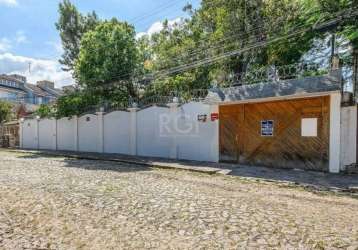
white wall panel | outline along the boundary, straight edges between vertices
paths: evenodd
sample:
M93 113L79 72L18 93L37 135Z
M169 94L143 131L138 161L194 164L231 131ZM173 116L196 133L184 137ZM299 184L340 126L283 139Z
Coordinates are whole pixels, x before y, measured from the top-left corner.
M109 153L130 154L130 113L122 111L115 111L104 116L104 152Z
M63 118L57 121L44 119L39 122L39 143L40 149L55 149L69 151L96 152L115 153L168 158L218 162L218 126L219 122L210 120L210 114L217 111L217 106L212 106L199 103L190 103L182 106L170 105L170 108L154 106L143 110L130 112L116 111L103 116L90 114L77 118ZM38 149L37 120L26 120L23 125L23 144L24 148ZM204 123L198 121L198 115L207 115L208 119Z
M56 120L52 119L43 119L39 121L39 149L56 150Z
M74 137L78 135L75 134L75 126L76 118L72 119L67 118L63 118L57 121L57 144L58 150L70 151L74 151L76 150L75 139Z
M179 128L177 135L178 158L181 159L217 162L218 158L216 151L219 151L218 138L218 132L219 126L218 121L211 121L211 113L216 112L211 106L200 103L196 103L192 102L184 105L178 108L178 120ZM207 115L207 122L198 122L198 115Z
M170 150L172 139L168 133L169 131L165 130L163 127L170 116L169 109L161 107L151 107L137 112L137 151L138 155L142 156L146 156L159 157L169 158L170 154Z
M98 143L99 139L98 137L99 133L98 124L98 119L97 115L86 115L78 118L78 135L79 151L86 152L97 152L98 150Z
M38 149L37 126L38 121L34 119L30 120L25 120L23 124L22 137L23 135L23 148L28 149Z

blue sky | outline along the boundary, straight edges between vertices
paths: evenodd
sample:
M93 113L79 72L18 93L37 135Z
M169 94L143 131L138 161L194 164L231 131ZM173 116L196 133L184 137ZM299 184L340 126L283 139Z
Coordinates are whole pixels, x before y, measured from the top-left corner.
M61 71L57 61L61 53L60 39L57 31L55 27L55 23L58 18L58 12L57 12L59 0L0 0L0 47L0 73L20 73L24 74L32 81L36 81L44 78L55 81L58 86L70 84L72 80L68 73ZM95 10L101 19L108 19L115 17L121 20L125 20L135 25L137 32L153 32L160 29L160 22L166 19L171 20L184 16L182 8L187 2L191 3L195 6L199 5L200 0L86 0L71 0L83 14ZM28 66L31 62L31 67L29 73Z

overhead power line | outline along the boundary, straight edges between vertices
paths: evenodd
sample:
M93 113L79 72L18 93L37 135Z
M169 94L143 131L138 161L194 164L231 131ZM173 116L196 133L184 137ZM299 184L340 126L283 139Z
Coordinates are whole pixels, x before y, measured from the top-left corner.
M261 31L261 33L271 31L271 28L267 28L265 29L262 27L253 27L253 28L247 31L238 33L220 40L216 42L211 46L203 48L199 48L195 50L191 50L191 53L187 53L183 56L172 57L170 60L173 62L174 61L179 62L180 59L188 59L183 57L190 57L189 60L195 60L195 56L199 55L200 56L204 55L205 56L209 55L211 51L211 50L218 49L224 49L226 48L237 44L237 41L231 42L227 44L222 45L223 42L232 39L238 40L238 39L245 38L245 40L239 40L245 43L247 43L249 39L252 34L249 34L249 32ZM132 74L130 73L126 73L118 75L117 75L112 78L122 78L132 76ZM284 24L286 22L283 20L275 24L278 27ZM297 25L293 27L290 29L298 28L299 26ZM312 12L313 15L317 12Z
M259 42L253 43L243 48L226 52L216 56L210 57L205 58L189 64L186 64L171 68L151 74L147 74L137 75L138 78L142 76L142 79L149 78L160 78L171 74L183 72L194 68L210 64L226 58L234 56L256 48L260 48L279 41L285 39L297 36L297 35L312 31L320 31L329 24L333 22L337 24L346 18L352 18L358 16L358 11L356 10L354 11L349 11L348 13L344 13L344 16L341 16L322 22L310 27L302 27L289 33L285 35L270 39ZM106 85L106 87L115 86L116 83ZM116 79L119 81L124 81L127 79ZM339 14L342 15L341 11Z

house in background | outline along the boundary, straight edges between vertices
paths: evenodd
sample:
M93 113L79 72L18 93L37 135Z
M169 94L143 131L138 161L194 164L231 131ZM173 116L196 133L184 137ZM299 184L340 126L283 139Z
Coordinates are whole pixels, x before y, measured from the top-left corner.
M55 88L54 83L49 81L39 81L36 85L28 83L26 77L17 74L9 75L2 74L0 77L0 99L7 100L12 102L30 104L36 105L47 104L56 101L57 98L64 94L61 89Z
M6 75L2 74L4 75L0 75L0 99L11 100L16 100L25 99L27 95L27 93L25 89L26 79L26 78L19 75Z

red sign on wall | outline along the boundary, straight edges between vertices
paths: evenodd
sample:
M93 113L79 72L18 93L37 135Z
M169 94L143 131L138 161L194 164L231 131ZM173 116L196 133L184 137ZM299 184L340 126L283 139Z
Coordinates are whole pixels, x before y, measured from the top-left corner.
M219 114L217 113L212 113L211 116L211 121L215 121L219 119Z

